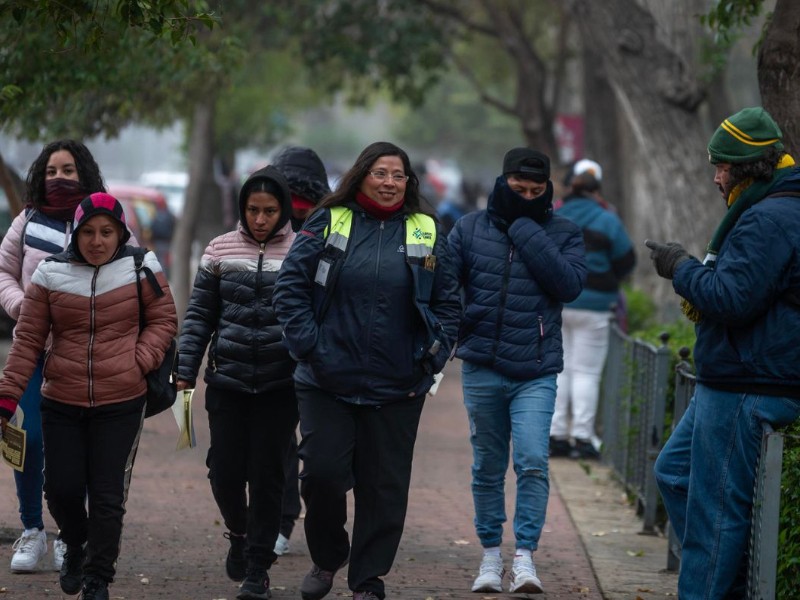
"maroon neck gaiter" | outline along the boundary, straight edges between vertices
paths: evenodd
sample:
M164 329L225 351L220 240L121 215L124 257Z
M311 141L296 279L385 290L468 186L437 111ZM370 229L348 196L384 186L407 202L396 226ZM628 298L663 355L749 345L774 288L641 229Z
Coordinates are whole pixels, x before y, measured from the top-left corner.
M80 203L88 194L83 188L80 182L74 180L59 178L50 179L45 182L45 203L38 209L43 213L51 217L64 221L73 221L75 210Z

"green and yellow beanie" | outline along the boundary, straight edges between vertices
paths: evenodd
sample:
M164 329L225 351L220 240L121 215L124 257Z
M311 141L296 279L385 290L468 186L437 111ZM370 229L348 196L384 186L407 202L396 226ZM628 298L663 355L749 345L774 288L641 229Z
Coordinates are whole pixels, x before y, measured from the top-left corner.
M782 133L779 127L767 111L760 107L750 107L742 110L724 120L712 136L708 146L709 160L712 164L723 163L743 163L756 161L763 156L766 148L773 147L779 150L783 150Z

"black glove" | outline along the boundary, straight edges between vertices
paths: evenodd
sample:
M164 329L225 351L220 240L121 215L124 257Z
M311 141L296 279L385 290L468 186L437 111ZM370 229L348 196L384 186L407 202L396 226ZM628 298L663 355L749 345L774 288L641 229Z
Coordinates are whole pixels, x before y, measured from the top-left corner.
M656 242L646 239L645 244L651 251L650 257L654 264L658 275L667 279L673 279L675 271L680 264L690 259L690 255L686 251L680 244L671 242L665 244Z

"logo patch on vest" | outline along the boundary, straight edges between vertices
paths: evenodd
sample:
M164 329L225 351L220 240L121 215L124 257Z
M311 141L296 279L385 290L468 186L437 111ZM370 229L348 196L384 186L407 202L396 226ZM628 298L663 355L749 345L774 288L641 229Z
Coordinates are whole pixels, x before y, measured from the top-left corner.
M402 244L398 247L397 252L400 253L405 253L405 248L404 244Z
M418 227L416 227L411 234L415 239L420 240L428 240L432 239L432 234L429 232L424 232Z

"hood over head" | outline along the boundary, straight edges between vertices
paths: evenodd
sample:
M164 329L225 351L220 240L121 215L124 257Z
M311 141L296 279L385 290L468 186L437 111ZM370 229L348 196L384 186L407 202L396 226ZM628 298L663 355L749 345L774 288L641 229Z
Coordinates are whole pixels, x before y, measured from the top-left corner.
M239 217L242 228L252 237L247 224L245 209L247 199L253 191L262 191L273 195L278 199L281 209L280 217L275 227L267 239L269 240L289 222L292 214L291 193L286 179L277 169L270 165L256 171L246 180L239 193Z

